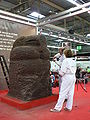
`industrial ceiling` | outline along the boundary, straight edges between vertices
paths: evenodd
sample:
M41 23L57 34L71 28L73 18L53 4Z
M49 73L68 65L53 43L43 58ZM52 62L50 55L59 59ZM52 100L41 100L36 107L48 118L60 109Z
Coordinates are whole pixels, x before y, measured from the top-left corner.
M44 35L47 37L47 45L48 45L50 50L52 51L52 55L57 52L57 48L62 46L62 42L66 42L67 41L71 42L73 50L74 49L76 49L77 45L82 45L83 47L81 48L83 48L81 52L88 52L90 51L90 15L90 0L0 0L0 9L2 10L11 12L17 14L27 17L32 17L29 15L33 12L37 12L45 16L43 19L43 20L48 17L48 19L50 15L52 17L54 16L65 12L71 8L78 7L77 5L83 5L89 3L89 5L84 8L85 10L85 8L89 9L89 10L80 14L75 14L70 17L65 17L64 19L60 19L53 22L52 23L40 26L39 27L39 32L42 33L48 33ZM60 35L61 37L65 37L68 39L64 39L56 37L55 38L55 34L56 36ZM81 41L81 42L75 42L74 39L77 39L77 41ZM40 24L41 19L39 17L38 20ZM85 42L89 43L87 46L87 44L83 44ZM50 49L50 46L57 46L55 47L51 47ZM70 39L73 39L73 41L70 41ZM61 17L63 16L59 16L56 18ZM77 11L78 10L74 11L77 12ZM55 21L55 18L54 19ZM54 34L54 37L53 35Z

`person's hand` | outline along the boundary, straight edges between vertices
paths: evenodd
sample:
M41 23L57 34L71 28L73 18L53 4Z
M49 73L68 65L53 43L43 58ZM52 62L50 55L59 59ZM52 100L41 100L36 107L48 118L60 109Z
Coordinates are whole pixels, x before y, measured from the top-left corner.
M56 61L56 57L53 57L53 61Z

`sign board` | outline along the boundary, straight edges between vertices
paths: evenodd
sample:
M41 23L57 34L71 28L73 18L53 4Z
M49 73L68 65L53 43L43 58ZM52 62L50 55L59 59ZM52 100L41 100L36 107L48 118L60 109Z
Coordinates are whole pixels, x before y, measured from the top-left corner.
M37 30L35 26L32 26L19 23L11 21L10 21L3 19L0 18L0 55L4 55L5 58L8 65L9 66L10 51L11 51L14 41L19 37L24 36L36 35L37 34ZM0 89L6 89L3 86L4 82L5 84L4 80L4 76L3 75L1 65L0 67Z
M83 48L81 46L77 46L77 50L81 50Z

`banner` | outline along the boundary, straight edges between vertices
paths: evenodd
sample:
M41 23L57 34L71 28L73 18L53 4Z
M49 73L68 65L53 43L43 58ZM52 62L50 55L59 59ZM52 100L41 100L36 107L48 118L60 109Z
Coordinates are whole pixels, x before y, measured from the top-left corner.
M10 56L10 52L12 48L14 42L18 37L22 36L26 36L38 34L35 32L37 31L35 26L32 26L19 23L15 22L2 19L0 19L0 55L4 55L5 58L8 65L9 67ZM4 89L6 85L3 87L4 83L5 85L4 77L2 71L1 64L0 66L0 89Z

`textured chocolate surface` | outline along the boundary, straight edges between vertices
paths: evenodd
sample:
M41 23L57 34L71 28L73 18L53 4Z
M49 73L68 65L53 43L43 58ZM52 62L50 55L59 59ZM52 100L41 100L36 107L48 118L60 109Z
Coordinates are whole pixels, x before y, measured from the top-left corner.
M44 97L50 96L51 94L50 76L49 75L50 66L49 55L49 51L47 48L46 42L46 38L45 37L41 35L36 35L38 36L34 36L22 37L18 38L14 43L13 46L10 56L9 76L10 82L10 89L8 95L9 95L16 98L20 99L24 101L27 101Z

